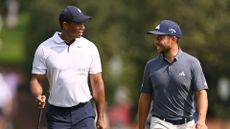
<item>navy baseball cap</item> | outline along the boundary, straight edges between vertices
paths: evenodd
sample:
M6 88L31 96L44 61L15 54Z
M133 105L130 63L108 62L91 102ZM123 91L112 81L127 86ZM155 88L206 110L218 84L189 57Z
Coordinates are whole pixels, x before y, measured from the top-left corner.
M181 29L180 29L179 25L175 22L171 20L164 20L162 21L161 21L159 25L157 25L155 29L152 31L148 31L147 34L160 35L166 35L177 36L175 37L180 38L182 35Z
M66 7L65 7L63 11L60 13L59 17L59 21L62 22L64 21L69 22L74 22L78 23L85 22L91 19L91 16L84 15L80 9L75 6L70 5Z

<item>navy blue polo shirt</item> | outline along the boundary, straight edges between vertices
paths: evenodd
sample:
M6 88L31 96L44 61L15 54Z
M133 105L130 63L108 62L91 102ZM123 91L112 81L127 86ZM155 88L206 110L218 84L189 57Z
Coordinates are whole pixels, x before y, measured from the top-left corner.
M162 54L161 54L147 62L145 67L143 81L141 89L141 92L149 93L153 94L153 101L151 114L154 116L158 116L169 119L175 120L186 117L192 117L195 110L194 97L196 91L203 90L208 88L200 63L198 59L186 53L181 50L180 49L177 55L172 63L170 63L164 58Z

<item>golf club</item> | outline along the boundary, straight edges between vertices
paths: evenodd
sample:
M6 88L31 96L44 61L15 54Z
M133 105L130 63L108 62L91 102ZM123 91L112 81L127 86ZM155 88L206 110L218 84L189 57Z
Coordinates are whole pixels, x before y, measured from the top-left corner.
M42 109L39 109L38 117L37 122L37 128L35 129L40 129L40 125L42 116Z

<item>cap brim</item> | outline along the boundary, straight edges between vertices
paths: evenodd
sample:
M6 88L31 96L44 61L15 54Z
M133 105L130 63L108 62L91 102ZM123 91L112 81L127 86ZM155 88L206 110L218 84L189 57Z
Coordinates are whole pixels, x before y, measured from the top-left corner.
M156 31L150 31L146 32L146 34L159 35L166 35L168 34L158 31L154 30Z
M80 23L85 22L93 18L91 16L83 15L77 18L78 19L73 19L73 23L74 22Z

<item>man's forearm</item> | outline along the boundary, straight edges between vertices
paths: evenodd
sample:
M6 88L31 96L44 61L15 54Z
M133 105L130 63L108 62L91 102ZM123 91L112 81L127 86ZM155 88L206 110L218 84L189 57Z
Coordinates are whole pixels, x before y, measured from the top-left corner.
M96 99L95 102L96 100L97 111L98 117L103 117L104 113L105 102L105 98L104 85L102 85L97 88L99 88L96 96L98 96L94 99Z
M33 95L33 96L38 97L36 96L42 95L43 91L41 84L35 79L32 79L30 84L31 86L31 91Z
M32 94L36 97L40 96L41 94L42 96L43 91L42 87L42 83L45 77L45 75L37 75L33 74L31 79L30 82L30 87Z
M102 117L104 113L105 99L104 83L102 77L101 73L97 74L91 74L90 77L91 86L92 90L92 94L95 101L96 106L97 114L99 117Z
M201 90L203 91L199 91L197 94L196 92L197 96L197 104L198 116L198 120L196 121L200 121L204 123L205 123L206 119L206 116L208 108L208 104L207 91L205 90Z
M94 94L96 105L97 115L96 128L99 129L106 129L106 124L104 115L105 113L104 108L105 110L105 98L104 85L102 80L100 81L99 82L97 86L96 84L96 89L94 89L95 94Z
M139 125L139 129L145 129L146 120L149 112L151 100L151 94L142 93L139 100L138 109L138 114L139 120L138 118L139 123L138 121Z
M33 75L30 82L31 91L34 97L35 97L35 101L36 101L39 107L39 108L43 108L45 107L46 97L46 96L41 94L43 94L42 84L41 86L43 80L45 76L43 75Z

